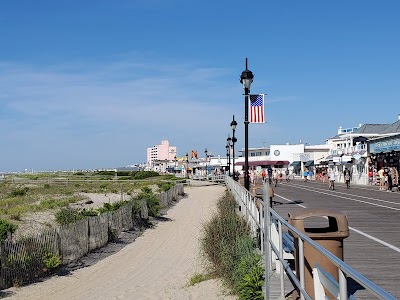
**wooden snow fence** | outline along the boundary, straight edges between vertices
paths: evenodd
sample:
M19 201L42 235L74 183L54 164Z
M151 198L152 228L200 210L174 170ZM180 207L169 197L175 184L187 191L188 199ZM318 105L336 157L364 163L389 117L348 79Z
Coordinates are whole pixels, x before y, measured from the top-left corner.
M48 270L46 266L46 261L53 256L58 256L59 252L59 247L57 234L56 230L52 229L35 236L24 237L17 241L9 241L7 240L0 243L0 257L1 261L0 272L0 288L3 289L24 283L29 283L34 282L39 278L47 274Z
M63 225L58 228L58 232L60 240L60 253L62 257L62 263L67 264L80 258L89 252L89 232L88 219L84 219L78 221L74 223Z
M88 217L89 243L88 248L89 252L102 247L107 244L109 239L108 232L108 214L104 213L98 216Z

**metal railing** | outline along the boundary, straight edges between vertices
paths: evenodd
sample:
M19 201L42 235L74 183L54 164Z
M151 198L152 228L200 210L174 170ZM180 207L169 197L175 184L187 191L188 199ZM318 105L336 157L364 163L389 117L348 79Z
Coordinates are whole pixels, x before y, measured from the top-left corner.
M339 282L335 282L335 279L325 273L319 265L313 270L313 274L316 274L313 281L315 293L324 293L324 288L338 299L343 300L354 299L354 296L350 294L347 285L347 278L351 278L378 299L393 300L397 299L384 290L353 269L337 257L290 224L269 206L268 182L263 185L263 195L262 199L254 196L237 182L230 177L226 175L225 183L238 204L240 212L249 223L254 235L259 231L261 242L260 248L265 261L265 299L270 299L270 279L273 269L273 263L277 264L276 270L280 270L280 298L285 300L284 274L288 276L300 295L301 300L305 299L309 300L316 299L328 299L320 295L309 295L305 289L305 282L304 265L305 261L304 250L304 243L308 244L328 259L333 264L337 267ZM289 231L297 236L298 240L297 250L299 275L291 268L288 262L284 257L283 230L283 226ZM272 239L273 230L277 231L278 239ZM316 281L321 276L322 280ZM319 285L325 287L321 289Z

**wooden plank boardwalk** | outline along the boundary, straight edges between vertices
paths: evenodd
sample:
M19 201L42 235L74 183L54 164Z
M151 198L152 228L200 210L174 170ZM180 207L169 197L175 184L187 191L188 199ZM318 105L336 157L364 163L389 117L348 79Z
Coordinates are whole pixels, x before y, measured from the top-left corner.
M310 208L324 208L335 209L346 213L349 222L350 236L344 240L344 261L354 269L398 299L400 299L400 192L387 193L376 187L362 186L352 186L349 190L342 184L337 184L334 191L329 190L327 183L311 181L291 180L293 181L279 183L275 190L274 200L279 203L274 206L274 210L287 220L289 213L299 209ZM349 287L357 299L377 299L352 280L348 280ZM271 299L280 299L279 274L271 279ZM288 294L291 290L289 285L285 290Z

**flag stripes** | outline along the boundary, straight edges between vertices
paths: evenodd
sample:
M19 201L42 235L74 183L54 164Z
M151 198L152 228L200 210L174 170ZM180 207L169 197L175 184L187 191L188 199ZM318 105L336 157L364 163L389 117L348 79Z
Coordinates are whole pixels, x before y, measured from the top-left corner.
M265 123L264 114L264 94L255 94L253 95L249 95L250 107L250 115L249 122L252 123Z

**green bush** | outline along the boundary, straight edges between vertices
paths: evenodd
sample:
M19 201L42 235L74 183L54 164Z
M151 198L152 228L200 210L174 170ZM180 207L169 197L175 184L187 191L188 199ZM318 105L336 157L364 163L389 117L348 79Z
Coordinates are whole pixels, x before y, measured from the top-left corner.
M263 270L260 264L261 258L255 251L255 245L250 233L250 229L245 220L236 213L236 203L232 196L226 193L218 202L217 207L217 212L203 227L203 231L200 241L201 251L208 264L208 269L217 276L222 278L224 284L231 292L240 296L240 299L263 299L258 296L262 295L263 277Z
M6 239L9 233L12 234L15 232L18 226L6 220L0 219L0 241L2 241Z
M10 196L13 197L20 197L25 196L29 189L28 187L23 187L25 188L18 189L11 191Z
M154 217L159 216L160 212L161 206L159 198L155 195L149 187L143 187L141 193L140 193L132 200L146 200L148 209L149 216L150 216Z
M80 214L81 213L77 210L72 209L68 208L61 208L55 215L56 222L63 225L73 223L84 218L84 216Z
M169 190L173 187L174 187L175 184L171 182L166 182L162 183L159 183L158 185L161 191L164 192Z
M264 295L262 289L264 282L264 270L259 263L251 268L248 273L244 275L242 282L239 287L239 300L264 300Z
M59 267L61 263L61 258L59 255L46 252L43 256L43 261L47 270L53 270Z
M103 213L109 211L114 211L118 209L127 203L129 201L116 201L118 202L108 203L103 203L103 207L102 207L98 209L100 213Z

